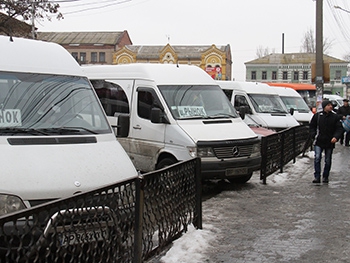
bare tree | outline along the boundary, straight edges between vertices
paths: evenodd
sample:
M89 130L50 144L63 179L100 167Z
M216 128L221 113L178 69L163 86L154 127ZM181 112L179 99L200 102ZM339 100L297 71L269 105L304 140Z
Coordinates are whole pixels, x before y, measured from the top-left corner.
M264 47L260 45L258 48L257 46L256 53L257 58L260 58L265 56L269 54L269 48L267 47L264 48Z
M57 14L56 18L59 19L63 18L63 15L58 11L59 7L60 7L58 3L55 3L48 0L0 0L0 12L8 16L0 20L0 31L1 31L7 34L12 31L10 21L16 18L20 18L25 21L37 19L45 19L51 20L50 14Z
M346 62L350 62L350 53L347 54L343 56L343 60L348 61Z
M315 35L313 29L309 28L305 33L303 38L302 40L302 44L300 48L300 52L307 53L316 53L316 44ZM332 46L332 41L327 38L324 38L323 41L323 51L326 55L329 52Z

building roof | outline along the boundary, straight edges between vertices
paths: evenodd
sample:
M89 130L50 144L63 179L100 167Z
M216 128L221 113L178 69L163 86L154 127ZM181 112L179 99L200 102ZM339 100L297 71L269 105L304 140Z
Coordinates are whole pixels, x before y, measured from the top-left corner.
M124 34L127 34L127 31L123 31L119 32L37 32L37 39L57 43L63 45L77 44L82 45L92 45L96 44L105 45L117 45Z
M295 53L281 54L273 53L271 54L263 57L247 62L244 63L247 64L306 64L317 61L316 60L316 54L314 53ZM329 63L347 63L346 61L332 57L328 55L324 54L323 56L324 62Z
M211 45L199 46L194 46L188 45L184 46L180 45L174 45L176 46L171 45L171 47L177 55L179 59L200 59L203 52L213 47ZM138 59L157 59L159 58L159 54L163 51L165 47L164 45L160 46L144 46L126 45L125 47L134 53L136 53ZM223 52L226 52L227 48L229 48L227 44L226 46L217 46L215 47Z

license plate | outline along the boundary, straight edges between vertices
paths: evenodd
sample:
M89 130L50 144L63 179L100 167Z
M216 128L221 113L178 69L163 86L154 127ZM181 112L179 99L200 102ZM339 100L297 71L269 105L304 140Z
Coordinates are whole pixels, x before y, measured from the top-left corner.
M105 240L109 238L109 233L106 227L103 229L90 230L82 231L84 230L78 231L74 231L76 232L69 231L59 234L58 239L59 245L62 246L76 245L77 244L88 243Z
M248 173L248 172L247 168L243 167L241 168L237 168L227 169L226 172L226 176L230 177L228 176L244 175Z

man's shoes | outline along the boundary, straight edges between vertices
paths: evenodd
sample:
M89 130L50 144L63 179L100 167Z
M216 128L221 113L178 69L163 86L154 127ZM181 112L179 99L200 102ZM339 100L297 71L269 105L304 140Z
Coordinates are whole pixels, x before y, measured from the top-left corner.
M349 147L349 144L345 144L346 147Z
M321 182L320 179L315 179L311 182L314 183L320 183Z
M323 178L323 182L322 180L323 183L328 183L329 182L328 178Z
M340 140L340 144L343 145L343 140Z

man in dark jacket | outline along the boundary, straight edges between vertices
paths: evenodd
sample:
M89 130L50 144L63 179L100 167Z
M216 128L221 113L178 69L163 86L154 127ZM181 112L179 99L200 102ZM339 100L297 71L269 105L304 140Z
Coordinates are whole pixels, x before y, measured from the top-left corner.
M311 138L315 139L314 148L315 153L314 164L314 178L313 183L320 183L321 171L321 161L323 149L325 152L325 163L323 173L323 183L328 183L328 180L331 167L332 157L332 153L336 143L339 139L344 131L342 125L340 121L339 116L332 111L333 107L331 102L327 100L322 102L322 106L323 110L315 114L312 118L310 122L310 134Z
M341 120L345 120L346 116L349 115L350 115L350 110L349 101L348 99L344 99L343 102L343 106L339 107L337 113L339 116ZM350 132L346 132L345 139L345 146L349 146L350 136ZM342 135L340 139L340 144L343 144L344 134L343 132Z

